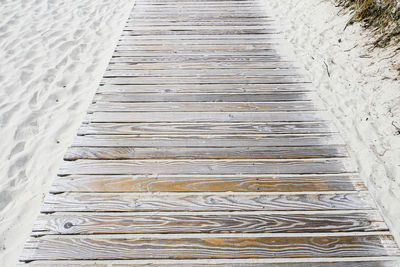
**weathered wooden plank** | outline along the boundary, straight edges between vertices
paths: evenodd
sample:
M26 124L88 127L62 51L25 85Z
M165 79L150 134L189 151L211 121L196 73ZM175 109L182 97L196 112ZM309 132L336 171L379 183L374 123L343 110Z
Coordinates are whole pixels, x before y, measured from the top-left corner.
M366 190L364 183L357 175L290 175L292 176L284 175L182 175L170 175L166 176L160 175L155 176L133 175L73 175L58 177L57 176L49 192L56 193L69 191L74 192L230 192L265 192L320 191L359 191Z
M106 68L109 70L120 70L124 69L139 70L178 70L176 69L185 70L216 70L218 69L226 71L234 69L241 69L245 68L249 70L260 69L295 69L297 68L293 63L289 62L277 61L279 62L252 62L246 63L224 62L218 62L196 63L136 63L138 64L130 63L125 63L111 64ZM150 47L162 49L162 46L143 45L142 47Z
M212 55L221 56L272 56L277 55L276 51L269 49L261 49L245 50L247 49L241 50L237 49L225 50L207 50L203 49L195 50L187 50L163 51L165 50L157 51L145 51L147 50L138 51L132 50L132 51L120 49L116 48L113 54L113 57L133 57L137 56L146 57L172 56L200 56L204 57L205 56L214 56Z
M135 3L135 8L139 7L143 8L150 7L159 7L160 9L167 8L174 8L196 7L203 8L205 7L204 3L200 2L173 2L163 3L165 2L151 3L144 2L142 3ZM207 2L206 8L220 8L233 7L237 8L244 7L261 7L261 5L257 2L239 2L235 1L227 2L219 2L217 1L213 2Z
M154 194L114 193L64 193L55 195L51 194L47 196L42 207L42 212L46 213L53 212L119 212L148 211L241 211L245 210L252 211L268 211L331 210L353 209L362 210L374 209L375 206L368 193L362 192L350 192L348 193L323 193L303 194L299 193L295 194L254 194L256 193L240 194L235 193L229 194L186 194L182 193Z
M159 45L155 44L151 45L139 45L132 43L124 44L125 42L120 42L116 48L116 51L143 51L141 52L155 51L159 52L164 51L169 51L169 53L173 53L176 51L199 51L204 50L206 54L209 51L219 51L223 52L234 51L264 51L268 52L278 45L274 44L261 44L245 45L241 44L237 45L219 45L221 44L213 45L206 45L208 44L198 45L189 44L187 45L183 44L179 45ZM246 67L242 65L242 69L246 69Z
M240 173L259 174L317 174L340 173L347 173L356 172L357 170L352 161L347 158L325 158L323 159L263 159L241 160L237 159L223 160L211 160L207 159L199 160L181 159L171 160L167 159L147 160L91 160L81 159L73 161L64 161L59 169L58 174L62 175L77 174L177 174L181 173L194 174L236 174Z
M286 69L258 69L254 70L244 69L229 69L225 70L223 69L201 70L189 70L184 70L108 70L105 72L103 77L144 77L148 76L153 77L179 77L218 76L222 76L224 75L240 77L245 76L245 77L250 76L295 76L300 74L300 70Z
M221 20L225 19L246 18L270 18L261 12L257 13L253 12L226 12L217 11L213 12L209 12L201 14L194 12L188 13L184 12L178 13L171 13L167 14L162 12L151 13L151 12L146 13L134 14L128 18L135 19L139 18L142 19L163 19L167 18L172 19L178 16L183 18L195 20L204 19L211 19L216 20L221 19ZM253 34L256 32L247 32L246 34ZM229 34L227 33L221 33L224 34Z
M310 81L308 79L301 76L245 76L241 77L235 76L211 76L189 77L130 77L108 78L106 77L102 79L101 84L118 84L122 85L131 84L218 84L222 83L226 84L233 83L242 83L265 84L271 83L275 84L282 83L306 83Z
M216 258L252 258L315 257L331 256L338 257L400 255L393 239L390 235L359 235L357 236L345 236L281 237L219 237L175 238L151 238L100 236L85 236L72 238L64 236L46 236L39 238L32 238L27 242L36 249L25 248L22 254L22 260L68 259L186 259L201 258L205 259Z
M278 91L299 92L313 91L312 85L306 84L253 84L239 83L237 84L179 84L157 85L139 85L141 84L133 85L118 85L106 84L99 86L97 93L113 93L117 92L126 93L218 93L222 94L237 93L251 93L260 94L274 92Z
M238 147L243 146L248 147L250 146L255 147L260 146L264 147L269 146L304 146L327 145L345 145L343 139L337 134L290 135L268 135L264 134L260 135L253 134L251 135L228 135L224 136L216 135L211 136L201 135L163 135L159 135L155 137L151 135L130 136L112 135L108 136L100 135L77 136L71 146L103 146L108 147L112 146L155 147Z
M247 26L253 26L272 25L272 20L268 19L263 19L241 20L230 20L222 21L204 20L194 21L176 18L171 20L166 19L150 20L152 19L140 20L141 19L129 20L127 21L126 25L135 26L170 26L174 25L181 26L193 26L191 27L200 26L238 26L242 25Z
M352 232L387 231L388 229L381 216L376 212L353 212L355 213L334 214L330 213L298 214L215 214L199 215L195 213L180 215L170 214L156 215L149 215L126 213L77 213L40 215L36 221L31 234L37 236L47 235L84 234L107 234L182 233L297 233L336 232Z
M142 35L138 36L132 35L121 35L119 40L156 40L164 42L164 40L174 40L176 44L177 40L179 40L179 42L186 40L223 40L221 39L228 40L236 40L252 42L254 40L259 41L263 39L272 41L275 39L280 37L274 34L240 34L232 35L234 34L212 35L198 35L192 34L190 35ZM186 19L193 19L190 17L186 17ZM226 21L226 17L221 20ZM207 20L209 19L205 18Z
M249 34L264 34L266 35L279 33L274 29L234 29L230 30L226 29L217 30L219 29L205 30L200 29L184 30L130 30L126 29L122 32L122 36L144 36L151 35L149 36L156 35L173 35L177 36L184 35L203 35L207 36L212 35L237 35L239 36Z
M184 135L191 134L207 134L211 135L220 134L258 134L262 133L269 134L298 134L333 133L337 133L338 132L332 123L317 123L313 122L309 123L261 123L255 122L253 123L95 123L83 124L78 131L78 135L131 135L144 134L148 135L153 134L170 134L175 135L180 134Z
M139 18L129 19L127 20L126 25L135 26L148 26L152 25L157 26L163 26L170 25L168 26L178 25L187 26L192 25L193 27L198 26L241 26L239 25L248 26L261 26L266 25L268 26L273 25L273 21L269 18L227 18L223 19L207 18L200 18L197 20L193 20L189 18L185 17L178 17L174 18L158 18L154 19L150 18L146 19Z
M174 5L139 5L135 6L136 14L140 13L143 14L151 13L166 14L177 13L179 14L184 12L191 13L201 14L214 13L220 11L223 13L234 12L232 13L245 12L251 12L260 13L260 6L244 5L243 4L239 6L231 6L227 5L221 6L201 6L197 5L193 6L189 5L178 5L180 6Z
M112 159L116 160L121 159L291 159L314 158L327 158L344 157L348 156L347 149L343 146L314 146L310 147L240 147L218 148L192 148L182 147L176 148L172 147L150 148L118 147L72 147L68 149L64 157L65 160L90 159Z
M313 111L305 111L301 112L141 112L143 113L135 112L95 112L91 114L87 114L85 121L92 122L170 122L252 122L250 121L259 122L285 122L324 121L328 120L324 113L320 111L317 112Z
M223 38L219 39L214 38L210 37L209 39L205 38L193 39L188 36L183 39L182 38L178 40L173 38L160 40L155 37L144 38L143 36L136 38L136 36L121 36L118 44L143 45L158 45L162 44L167 45L174 45L178 42L183 45L187 45L191 44L196 45L217 45L226 44L227 40ZM266 44L273 44L277 45L281 43L281 40L275 36L265 38L261 36L257 39L235 39L233 38L229 39L229 43L233 45L243 45Z
M178 25L180 26L174 25L152 26L139 26L133 23L132 25L128 24L124 27L124 31L161 31L183 31L188 30L192 31L207 30L235 30L233 29L240 30L270 30L274 28L270 25L272 24L254 25L247 26L243 25L235 25L237 26L229 25L197 25L196 27L183 25Z
M189 265L192 267L209 267L213 266L222 267L300 267L310 267L311 264L314 267L341 267L345 266L368 267L398 267L400 263L400 260L393 260L393 256L384 257L364 257L363 259L355 260L347 258L333 258L325 257L322 259L316 259L311 262L307 259L301 258L297 258L297 262L290 261L290 263L281 263L286 260L281 258L281 262L278 263L276 259L269 260L264 258L261 263L248 263L238 262L233 259L227 260L230 263L218 263L208 264L201 261L203 260L166 260L169 262L163 262L163 260L157 260L157 266L185 266ZM35 261L28 263L19 264L18 267L24 266L25 267L35 267L39 266L44 267L115 267L138 266L147 266L154 263L152 259L151 262L144 263L143 260L138 261L132 260L127 260L111 261L107 260L103 261L82 261L76 260L60 261L50 261Z
M261 62L276 61L282 58L276 55L256 56L233 56L227 57L228 56L209 55L204 55L200 55L184 56L183 55L177 56L164 56L162 57L158 56L152 57L146 56L126 57L128 56L120 57L112 57L110 60L111 63L119 63L123 62L134 63L149 63L156 62L154 63L169 62L175 63L184 62L239 62ZM244 80L236 80L235 83L241 84L246 83ZM276 83L285 83L278 80ZM273 83L275 82L270 81L266 83ZM225 83L220 81L218 83Z
M303 101L312 100L317 95L313 92L283 92L257 93L237 93L233 94L213 93L155 93L157 94L146 93L142 94L138 93L123 93L119 92L119 93L96 94L93 99L94 101L115 102L266 102L289 101ZM167 104L173 105L173 103L169 103Z
M88 110L89 113L96 112L154 112L158 111L169 112L247 112L271 112L286 111L290 112L299 111L321 111L325 108L316 103L309 101L292 101L270 102L111 102L99 100L95 100L97 101L91 105ZM259 125L259 122L254 122L254 125ZM102 99L109 100L108 98L104 98Z

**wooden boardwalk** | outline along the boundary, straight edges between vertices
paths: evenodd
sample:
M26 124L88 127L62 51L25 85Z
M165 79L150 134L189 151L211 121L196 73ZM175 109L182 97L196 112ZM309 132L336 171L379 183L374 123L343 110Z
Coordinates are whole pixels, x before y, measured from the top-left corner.
M343 141L321 105L316 101L312 87L297 68L274 49L279 43L279 35L257 0L137 0L102 81L75 140L65 155L65 160L52 186L20 258L22 266L121 266L139 265L232 266L398 266L400 252L349 156Z

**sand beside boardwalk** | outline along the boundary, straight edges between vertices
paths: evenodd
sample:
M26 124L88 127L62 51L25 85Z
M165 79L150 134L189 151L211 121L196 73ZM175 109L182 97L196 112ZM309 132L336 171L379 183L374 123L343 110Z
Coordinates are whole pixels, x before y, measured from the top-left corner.
M30 231L40 208L42 200L56 173L65 151L73 139L111 56L121 31L134 2L130 0L5 0L0 3L0 127L0 224L0 266L14 266L26 238Z
M400 51L393 47L371 50L371 35L357 24L345 28L351 14L334 6L335 1L307 0L263 0L267 11L276 21L276 27L283 31L284 36L287 40L287 46L278 46L282 53L289 54L308 71L308 75L325 105L336 119L337 125L340 130L360 168L361 175L364 179L392 229L399 243L400 235L400 74Z
M73 139L110 58L123 25L133 4L132 0L4 0L0 7L0 91L2 95L0 99L0 201L0 266L14 266L39 210L44 196L56 173L65 151ZM391 50L368 52L363 48L365 37L359 34L363 31L357 26L352 26L343 31L349 15L337 16L339 10L329 2L318 0L264 0L268 8L267 12L276 16L278 23L294 49L297 60L303 63L323 100L335 116L344 136L360 165L362 174L366 179L376 199L391 222L400 221L400 192L399 188L400 172L400 137L394 125L400 128L400 90L399 81L394 79L398 74L392 69L393 54Z

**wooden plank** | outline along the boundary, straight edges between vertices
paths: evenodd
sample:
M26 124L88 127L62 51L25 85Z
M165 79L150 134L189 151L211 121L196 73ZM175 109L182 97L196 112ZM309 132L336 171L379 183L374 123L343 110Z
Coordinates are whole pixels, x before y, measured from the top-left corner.
M247 50L246 49L242 50L237 49L225 50L207 50L203 49L195 50L190 50L162 51L164 50L158 51L147 51L145 50L141 51L137 51L133 50L133 51L118 49L118 48L113 52L113 57L133 57L138 56L145 57L174 56L210 56L214 55L219 56L237 56L235 55L242 56L272 56L276 55L276 51L271 49Z
M253 123L95 123L83 124L78 131L78 135L135 135L144 133L147 135L163 135L170 134L174 135L201 134L207 134L211 135L220 134L258 134L262 133L269 134L305 134L328 133L337 133L337 130L332 123L317 123L313 122L309 123L261 123L255 122Z
M159 44L147 45L138 45L134 43L130 42L126 43L126 41L120 41L116 48L116 51L129 51L137 51L169 51L170 53L174 53L171 51L199 51L203 50L207 52L210 51L224 51L222 52L231 51L260 51L264 50L268 52L278 45L270 43L268 44L258 44L246 45L242 44L234 45L233 44L227 45L223 45L219 44L215 45L205 44L200 44L196 45L192 44L184 45L186 44L174 45L163 45ZM247 70L246 66L242 66L241 68Z
M58 177L57 176L49 192L56 193L69 191L74 192L204 192L223 192L227 191L242 192L265 192L320 191L359 191L366 190L364 183L357 175L290 175L199 175L170 175L166 176L160 175L155 176L133 175L73 175Z
M218 62L196 63L136 63L138 64L130 63L125 63L111 64L106 68L109 70L120 70L124 69L139 70L175 70L179 69L182 70L208 70L210 69L214 70L218 69L225 70L237 69L241 69L245 68L249 70L258 69L294 69L298 68L291 62L282 62L252 62L246 63L224 62ZM151 47L157 47L161 49L162 46L150 46ZM143 45L143 47L149 47L149 45ZM207 46L206 44L201 46Z
M226 19L210 18L205 17L203 18L198 18L197 20L193 20L189 17L176 17L174 18L156 18L154 19L150 18L146 19L140 18L132 18L128 19L125 25L132 25L137 26L144 25L142 26L157 25L161 26L166 25L183 25L204 26L208 25L223 26L227 26L231 25L238 26L242 25L245 26L269 25L273 25L273 20L267 17L259 18L224 18Z
M113 93L117 92L126 93L218 93L222 94L237 93L245 93L261 94L279 91L298 92L313 91L311 86L308 84L249 84L239 83L237 84L184 84L152 85L118 85L106 84L99 86L97 93Z
M217 21L209 20L202 20L196 21L186 20L177 18L175 19L163 19L153 20L149 19L143 20L138 19L132 20L127 21L126 25L135 26L161 26L168 25L170 26L174 25L181 26L193 26L191 27L200 26L238 26L242 25L247 26L253 26L272 25L272 20L268 19L238 20Z
M148 7L150 8L159 7L161 11L164 8L181 8L190 7L194 8L195 7L204 8L204 3L200 2L182 2L178 3L174 2L162 3L164 2L152 3L148 3L144 2L142 3L135 3L135 8L140 7L140 8L144 8ZM262 6L257 2L238 2L234 1L228 2L221 2L215 1L217 2L208 2L207 4L207 8L220 8L233 7L237 8L244 7L255 7L257 8Z
M266 102L289 101L305 101L312 100L316 95L315 93L305 92L281 92L259 93L237 93L233 94L213 93L156 93L157 94L146 93L142 94L138 93L122 93L118 93L96 94L93 99L95 101L112 102L217 102L216 105L220 104L219 102ZM173 105L172 103L167 104ZM190 116L189 112L188 116Z
M264 211L280 211L321 210L340 210L347 209L368 210L376 208L368 193L362 192L350 192L348 193L322 193L304 194L300 193L288 194L257 194L253 193L239 194L235 193L229 194L201 194L197 195L192 193L188 194L181 193L155 194L115 193L64 193L55 195L51 194L47 196L41 210L43 213L60 212L103 212L166 211Z
M148 12L148 13L133 14L128 18L135 19L164 19L169 18L167 19L172 19L178 16L187 19L198 20L203 19L222 20L226 19L245 18L270 18L261 12L257 13L253 12L226 12L216 11L212 13L208 13L200 14L196 12L186 13L187 12L175 13L169 13L169 14L161 12L152 13ZM254 34L254 32L247 32L244 34Z
M189 35L142 35L138 36L132 35L121 35L119 40L155 40L164 42L166 40L174 40L175 42L183 40L223 40L221 39L228 40L236 40L252 42L252 41L257 40L259 41L265 39L272 41L278 37L274 34L239 34L233 35L235 34L211 35L199 35L191 34ZM186 19L191 20L191 17L186 17ZM222 21L226 21L227 18L223 18ZM203 18L207 21L208 21L208 18ZM164 18L167 19L169 18Z
M211 160L207 159L199 160L178 159L174 160L165 159L149 160L91 160L81 159L73 161L64 161L61 166L58 172L59 175L79 174L177 174L181 173L194 174L236 174L240 173L247 174L314 174L345 173L357 172L357 170L352 161L347 158L326 158L322 159L260 159L244 160L235 159L225 160L221 159L217 160Z
M276 55L258 56L229 56L231 57L224 56L212 55L208 55L202 54L204 55L182 56L184 55L176 56L167 56L159 57L161 56L149 57L142 56L128 57L127 56L121 57L112 57L110 60L111 63L119 63L123 62L134 63L153 63L170 62L174 63L185 62L189 63L194 62L257 62L263 62L276 61L282 58ZM237 80L233 83L242 84L247 82L241 80ZM269 81L266 83L285 83L278 80L277 82ZM215 83L225 83L220 81L219 81Z
M254 70L244 69L229 69L195 70L190 70L184 69L186 70L108 70L105 72L103 77L148 77L146 76L155 77L179 77L218 76L234 76L239 77L246 76L295 76L300 74L300 70L286 69L258 69Z
M251 135L216 135L212 136L194 135L159 135L155 137L151 135L127 136L110 135L110 136L97 135L77 136L71 146L103 146L108 147L113 146L156 147L238 147L243 146L248 147L250 146L255 147L260 146L264 147L269 146L304 146L327 145L345 145L343 139L337 134L324 134L302 135L268 135L264 134L260 135L253 134Z
M243 77L231 76L225 75L227 76L211 76L189 77L130 77L108 78L103 78L101 82L103 84L117 84L121 85L132 84L217 84L242 83L265 84L271 83L273 84L286 83L306 83L310 81L308 79L301 76L245 76Z
M262 259L263 263L253 263L233 262L236 260L226 260L230 263L219 263L211 264L203 263L202 260L167 260L168 263L161 260L157 260L157 266L185 266L189 265L192 267L208 267L212 266L223 267L259 267L263 266L268 267L310 267L310 263L314 267L341 267L345 266L370 267L398 267L400 263L400 260L393 260L393 257L367 257L358 260L354 260L347 258L331 258L325 257L321 260L316 259L311 262L304 259L298 258L297 262L289 261L292 263L284 263L274 260ZM144 263L143 261L126 260L112 261L87 261L89 260L81 261L73 261L70 260L66 261L35 261L18 265L19 267L22 266L27 267L31 266L35 267L39 266L44 267L114 267L139 266L148 266L151 262Z
M325 158L348 157L347 149L343 146L313 146L311 147L240 147L218 148L195 148L179 147L178 149L173 147L153 148L116 147L72 147L68 149L63 160L92 159L112 159L116 160L121 159L292 159L315 158Z
M174 39L172 38L159 40L155 36L146 38L146 36L143 36L136 38L136 36L121 36L118 44L142 45L158 45L162 44L167 45L173 45L179 42L180 44L187 45L191 44L196 45L217 45L226 44L227 42L226 38L217 39L212 36L208 38L200 38L198 39L190 38L190 35L184 38ZM230 38L229 43L233 45L243 45L266 44L270 44L279 45L281 42L281 40L275 36L268 36L268 38L261 36L256 39L250 39L242 38L244 39L234 38Z
M87 115L85 121L92 122L154 122L253 122L283 122L326 121L328 119L323 112L307 111L301 112L141 112L143 113L135 112L96 112Z
M234 35L255 34L276 34L278 31L271 29L265 30L267 29L261 30L223 30L201 30L193 29L191 30L180 30L176 31L172 30L167 31L161 30L125 30L122 32L122 36L131 36L162 35L216 35Z
M321 111L324 109L322 106L310 101L293 101L271 102L108 102L109 99L104 97L106 101L98 100L89 107L88 111L89 113L98 112L154 112L158 111L169 112L279 112L286 111L290 112L299 111ZM248 94L244 100L251 98ZM259 125L259 122L254 122L254 125Z
M329 256L342 257L399 255L398 250L393 239L390 235L358 235L360 236L294 237L225 237L181 238L149 238L101 236L80 236L71 238L64 236L46 236L39 238L32 238L28 241L30 247L24 249L21 259L25 261L34 260L59 259L186 259L201 258L205 259L216 258L255 258L318 257Z
M145 14L149 13L167 14L176 13L180 14L185 12L190 13L202 14L206 13L214 13L220 11L223 13L233 12L234 13L245 12L249 12L260 13L260 6L244 5L243 4L238 6L231 6L227 5L221 6L206 6L194 5L196 6L188 5L155 5L136 5L135 8L137 12L135 13Z
M303 214L245 214L215 214L199 215L195 213L180 215L171 214L155 215L147 215L131 213L66 213L62 214L58 213L47 215L43 214L38 217L32 231L32 236L78 234L142 234L147 233L152 234L183 233L296 233L341 232L352 232L387 231L388 229L381 216L376 212L356 212L340 214L325 213Z
M235 30L233 29L240 30L268 30L272 29L271 24L255 25L246 26L244 25L235 25L237 26L229 25L198 25L194 27L192 26L181 25L177 26L178 25L148 26L139 26L134 23L132 25L128 24L124 27L124 31L179 31L183 31L188 30L192 31L207 30Z

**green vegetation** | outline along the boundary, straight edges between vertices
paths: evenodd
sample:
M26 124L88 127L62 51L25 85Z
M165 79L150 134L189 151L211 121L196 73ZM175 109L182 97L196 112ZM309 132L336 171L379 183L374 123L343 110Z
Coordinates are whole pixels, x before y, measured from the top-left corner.
M337 0L340 6L353 9L354 13L349 23L350 24L357 22L361 22L364 27L373 29L376 34L376 39L374 43L374 47L384 47L391 43L400 44L400 0Z

